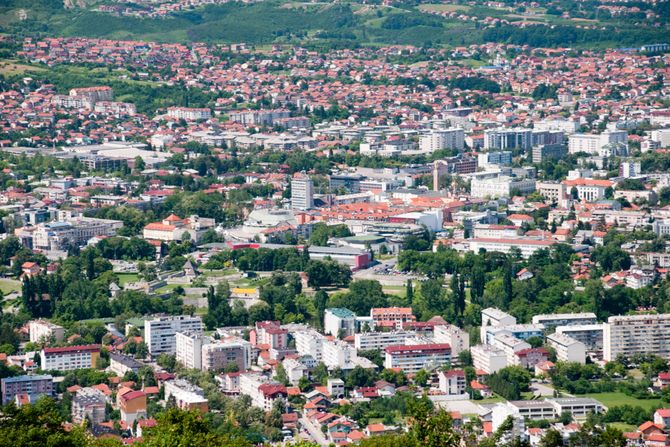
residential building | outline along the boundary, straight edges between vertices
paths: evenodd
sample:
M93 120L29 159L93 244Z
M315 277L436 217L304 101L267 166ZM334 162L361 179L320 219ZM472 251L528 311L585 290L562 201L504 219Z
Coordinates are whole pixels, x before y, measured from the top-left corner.
M510 326L516 324L516 318L513 316L497 308L489 307L481 311L481 323L482 327L489 326Z
M268 378L257 373L249 373L245 374L240 374L240 393L251 397L252 405L265 411L271 411L273 407L275 400L280 400L285 401L288 394L284 385L272 381Z
M87 420L94 426L104 422L106 418L106 397L100 390L90 387L78 389L72 399L71 415L73 423L80 424Z
M482 335L482 339L485 344L493 344L493 339L504 334L512 335L514 337L521 340L526 340L532 337L536 337L543 338L545 327L540 324L515 324L517 325L499 326L500 327L492 326L481 326Z
M564 144L544 144L540 145L537 145L532 148L532 163L542 163L543 161L550 160L560 159L564 157L568 154L568 147Z
M512 365L517 365L518 358L515 354L519 351L530 349L531 345L517 338L506 332L502 332L495 335L492 339L490 343L493 347L497 348L505 353L507 364Z
M450 128L446 129L434 129L427 135L422 136L419 141L419 147L422 152L431 153L441 150L448 149L462 151L464 147L464 130L459 128Z
M207 120L211 118L211 110L208 108L200 108L178 107L169 107L167 111L167 115L171 118L178 119L183 119L187 121Z
M40 355L40 366L42 370L47 371L55 370L64 371L89 368L95 368L98 359L100 355L100 345L82 345L80 346L73 346L53 348L42 348Z
M295 343L297 352L302 355L308 355L314 358L318 362L322 361L323 357L323 345L325 338L323 335L312 329L300 331L292 333Z
M504 351L490 345L482 345L474 345L470 350L472 357L474 367L487 373L490 374L494 373L507 366L507 357Z
M314 207L313 192L314 187L311 179L306 174L302 173L303 174L296 174L291 181L291 208L298 210L307 210Z
M611 316L604 325L603 340L604 344L603 357L605 361L614 361L619 355L630 356L637 353L649 353L657 355L667 360L670 359L670 314L652 314L648 315Z
M117 391L116 398L116 403L121 415L121 420L130 426L136 421L147 416L147 396L145 392L140 390L134 390L124 387Z
M232 364L236 364L238 371L245 371L251 368L252 358L252 346L250 342L238 337L229 337L218 340L215 340L202 346L202 359L201 366L203 370L212 371L216 371L221 370Z
M46 396L53 397L54 393L53 382L53 377L50 375L21 375L23 376L7 377L0 380L1 398L1 404L5 405L13 401L17 395L27 395L30 402L32 403L42 396Z
M465 331L454 325L450 324L444 325L436 325L433 329L433 338L435 342L449 344L451 347L451 354L455 361L457 360L460 353L464 351L468 351L470 346L469 334Z
M574 134L569 136L568 143L568 147L569 153L573 154L583 152L594 155L598 155L605 146L619 143L626 144L628 139L627 133L624 129L620 131L606 131L601 134Z
M589 324L587 325L556 326L555 330L557 334L563 334L583 343L588 351L602 351L604 344L604 324Z
M137 372L142 365L142 364L133 358L125 355L113 352L110 352L109 356L110 358L110 363L109 370L115 374L120 377L124 376L127 372Z
M519 249L523 258L527 258L537 251L550 248L557 241L546 239L532 239L525 237L524 238L508 239L482 238L472 238L457 244L453 244L453 248L459 251L466 251L478 253L482 250L488 252L492 252L496 251L508 254L514 249Z
M145 321L144 332L145 330L144 339L152 356L156 356L163 353L172 354L176 354L176 336L177 332L185 332L202 333L204 327L201 316L180 315L182 316L164 316Z
M264 321L262 322L256 322L255 328L250 335L251 344L257 346L264 345L272 349L282 350L286 348L288 340L288 332L286 329L282 329L278 321Z
M204 335L202 331L192 332L186 331L184 332L176 332L175 336L176 348L176 360L187 369L196 369L201 370L203 369L202 360L202 352L203 346L209 343L209 338Z
M581 342L567 335L559 333L554 333L547 336L547 342L551 347L555 349L557 360L567 362L573 362L585 364L586 358L586 346Z
M526 195L536 190L536 180L529 178L520 178L501 175L493 178L484 178L476 177L472 179L470 196L480 198L489 198L510 197L513 195Z
M460 395L465 393L467 382L465 372L462 370L449 370L441 372L438 376L440 391L448 395Z
M515 352L515 358L513 364L520 366L526 369L534 369L536 365L541 364L548 361L549 356L549 352L544 348L532 348L524 349Z
M567 190L566 186L560 182L536 182L536 189L539 194L553 202L558 202L565 199Z
M30 341L34 343L46 342L50 342L52 341L57 343L63 341L65 331L63 327L44 320L33 320L28 323Z
M324 333L336 336L352 336L356 331L356 315L348 309L342 308L331 308L325 310L324 317Z
M356 333L354 336L354 345L357 350L366 350L377 349L381 350L389 346L405 344L406 341L416 336L416 332L404 331L388 331L376 332L373 331L367 332Z
M451 361L451 347L445 343L431 343L427 344L398 345L385 348L385 357L384 368L399 368L407 373L415 373L422 369L428 369L435 368L449 364Z
M202 389L182 379L177 379L164 382L164 387L165 401L169 402L173 397L177 407L186 410L197 410L202 413L208 412L208 400L204 397L204 393Z
M323 353L322 362L329 368L340 368L344 370L351 369L355 366L354 362L357 358L357 353L355 348L348 343L341 340L324 340L322 345Z
M557 326L562 326L585 325L598 323L595 313L589 312L585 313L574 313L552 314L542 314L533 316L532 321L533 324L543 324L547 329L554 328Z
M499 128L495 129L489 129L484 132L484 149L489 150L505 150L518 149L524 151L529 150L532 146L532 129L516 128Z
M512 151L496 151L492 152L478 153L478 166L483 168L492 165L510 165L512 162Z

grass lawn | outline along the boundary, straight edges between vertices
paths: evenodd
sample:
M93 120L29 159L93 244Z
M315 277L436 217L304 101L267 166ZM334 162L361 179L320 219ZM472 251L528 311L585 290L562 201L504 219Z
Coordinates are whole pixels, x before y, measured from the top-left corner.
M619 422L616 422L608 424L609 425L620 430L624 432L634 432L638 429L637 428L636 426L623 423Z
M589 397L599 401L608 407L627 405L636 406L640 406L646 410L650 410L655 407L662 406L662 402L661 399L637 399L631 396L629 396L621 392L611 392L607 393L599 393L589 394L577 397Z
M471 7L466 5L442 4L424 4L419 6L419 10L423 11L432 12L453 12L458 11L463 12L467 11L471 9Z
M17 292L21 291L22 285L20 281L9 279L0 279L0 290L4 296L12 292Z
M124 284L130 283L137 282L139 278L139 275L135 273L123 273L119 274L116 275L119 279L119 283L118 285L123 288Z
M164 286L157 289L156 289L155 293L164 293L169 292L180 286L183 287L185 286L181 284L168 284Z

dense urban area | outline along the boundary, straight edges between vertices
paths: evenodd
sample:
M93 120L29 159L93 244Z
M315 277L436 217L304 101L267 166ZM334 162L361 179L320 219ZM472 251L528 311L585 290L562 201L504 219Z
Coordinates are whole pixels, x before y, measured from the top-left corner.
M0 0L0 444L9 446L142 447L360 446L365 447L670 447L670 1L661 0L348 1L314 2L195 0Z

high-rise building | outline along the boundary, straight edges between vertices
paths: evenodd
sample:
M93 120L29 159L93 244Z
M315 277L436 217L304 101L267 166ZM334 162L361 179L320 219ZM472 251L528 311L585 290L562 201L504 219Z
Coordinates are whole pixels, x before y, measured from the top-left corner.
M181 332L190 331L198 333L203 331L203 324L200 316L193 316L183 315L181 316L158 317L145 322L145 341L152 356L155 356L162 353L172 354L176 354L176 333Z
M484 149L491 150L508 150L512 149L529 150L532 146L532 130L523 128L499 128L495 129L485 130Z
M605 324L603 336L604 348L603 356L606 361L613 361L620 355L628 356L638 353L648 353L657 355L667 360L670 359L670 314L611 316Z
M306 174L302 173L303 174L296 174L291 181L291 209L306 210L314 207L313 190L314 189L312 180Z

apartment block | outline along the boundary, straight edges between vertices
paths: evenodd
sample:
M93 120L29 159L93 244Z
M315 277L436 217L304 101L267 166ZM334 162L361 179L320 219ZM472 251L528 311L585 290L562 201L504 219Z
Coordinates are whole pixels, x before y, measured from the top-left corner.
M250 335L250 340L253 345L266 345L273 349L281 350L286 348L288 340L288 330L280 328L280 323L277 321L264 321L262 322L256 322L255 328Z
M391 307L387 308L371 308L370 315L375 327L388 328L402 329L405 323L416 321L416 317L412 314L412 309L408 307Z
M137 372L142 365L142 364L133 358L122 354L112 353L109 354L110 359L110 363L109 370L117 375L121 377L129 372Z
M517 325L501 326L498 327L494 326L482 326L482 339L485 344L493 344L494 338L506 334L510 335L521 340L526 340L531 337L543 337L545 329L543 325L537 324L515 324Z
M251 397L252 405L265 411L271 411L276 399L285 400L287 396L286 387L278 383L271 380L265 376L255 373L240 374L240 393Z
M40 365L42 370L47 371L53 370L64 371L89 368L95 368L98 359L100 355L100 345L82 345L80 346L75 346L52 348L42 348L40 355Z
M185 332L202 333L204 327L200 316L194 316L183 315L179 316L164 316L145 321L144 329L145 333L144 339L152 356L156 356L163 353L172 354L176 354L176 336L177 332Z
M604 324L590 324L588 325L581 325L559 326L555 328L556 333L569 336L574 339L583 343L588 351L602 351L604 344L603 338L604 338Z
M296 174L291 181L291 208L297 210L307 210L314 207L314 198L313 200L314 190L313 181L304 173L302 174Z
M518 365L518 358L515 354L519 351L530 349L531 345L521 340L506 332L501 332L493 336L490 345L504 352L506 357L506 361L508 365Z
M65 331L63 327L44 320L33 320L28 323L30 341L34 343L49 342L52 340L55 342L59 342L63 341Z
M415 337L417 333L408 331L391 331L389 332L368 332L358 333L354 335L354 347L359 350L367 350L378 349L380 350L393 345L403 345L407 340Z
M448 129L439 129L433 130L427 135L421 137L419 141L419 147L422 152L431 153L440 150L448 149L463 150L464 146L464 130L459 128L450 128Z
M177 107L169 107L167 113L168 116L175 119L183 119L187 121L206 120L211 118L211 110L208 108L199 108Z
M585 364L586 358L586 347L583 342L578 341L567 335L559 333L554 333L547 336L547 343L556 350L556 356L559 361L570 362L575 362Z
M440 373L438 377L439 379L439 387L440 391L448 395L459 395L465 393L467 384L465 372L462 370L448 370Z
M595 314L591 312L585 313L575 313L553 314L544 314L533 316L532 321L533 324L542 324L548 329L558 326L588 325L597 323L597 318Z
M175 334L176 348L176 360L187 369L195 369L202 370L202 351L203 345L209 343L209 337L204 336L203 332L193 332L187 331L185 332L178 332Z
M92 425L98 425L106 420L106 399L104 394L96 388L87 387L79 389L73 397L72 400L71 414L73 423L80 424L85 420L89 420Z
M448 324L444 325L436 325L433 329L433 338L436 343L445 343L451 345L451 354L455 362L461 352L469 350L470 344L469 334L455 325Z
M407 373L415 373L422 369L430 367L439 367L451 363L451 346L445 343L431 343L429 344L401 345L391 346L385 348L385 357L384 368L399 368Z
M670 359L670 314L611 316L604 325L603 339L604 343L603 358L607 361L615 360L618 355L630 356L636 353L651 353L662 357L666 360Z
M507 366L507 357L504 351L490 345L482 345L474 345L470 350L472 357L474 367L490 374L494 373Z
M24 376L8 377L0 380L1 400L2 405L7 404L15 399L17 395L26 395L32 404L41 396L53 396L53 377L50 375L22 375Z
M296 350L301 355L308 355L314 358L318 362L322 361L323 357L323 344L325 340L325 336L312 329L292 333L295 341Z
M164 384L165 401L168 402L172 396L173 397L177 406L178 407L185 410L197 410L205 414L208 410L208 401L204 396L204 391L200 388L192 384L185 380L179 379L174 380L166 381Z
M354 335L356 327L356 315L348 309L342 308L331 308L325 310L324 317L324 333L337 336L341 333L345 336L349 336Z

